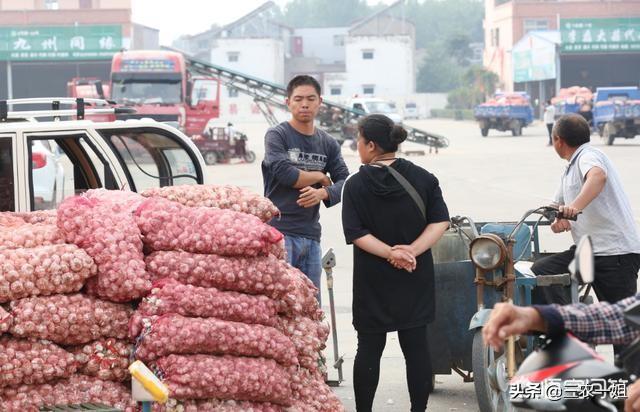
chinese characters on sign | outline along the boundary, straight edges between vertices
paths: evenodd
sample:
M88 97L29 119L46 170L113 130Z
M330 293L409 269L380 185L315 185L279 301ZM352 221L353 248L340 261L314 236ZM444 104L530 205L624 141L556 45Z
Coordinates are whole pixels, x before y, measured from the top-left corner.
M603 18L601 19L561 19L561 36L562 40L561 53L572 53L615 52L621 53L640 50L640 18Z
M107 26L42 27L0 28L0 60L33 60L110 59L114 53L120 50L122 46L122 26L110 25Z
M549 379L542 382L520 382L509 385L509 392L511 400L520 399L543 399L553 401L557 401L563 399L586 399L591 398L614 399L623 399L627 398L627 390L628 380L620 379L571 379L563 381L559 379Z

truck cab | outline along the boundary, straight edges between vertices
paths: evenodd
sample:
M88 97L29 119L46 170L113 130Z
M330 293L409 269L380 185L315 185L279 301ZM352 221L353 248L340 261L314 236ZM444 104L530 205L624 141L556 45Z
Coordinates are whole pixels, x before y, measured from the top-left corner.
M151 188L182 184L202 184L207 182L205 163L197 148L189 138L171 126L149 119L106 122L96 122L89 120L53 120L37 121L33 119L55 114L49 111L9 112L5 109L18 103L19 99L0 103L0 165L0 211L25 212L55 208L64 198L95 188L140 191ZM70 110L60 110L59 115L69 115ZM103 115L106 109L96 109ZM90 115L92 109L88 109L85 114Z
M355 98L350 101L349 106L352 110L358 111L366 115L373 114L382 114L388 117L397 124L402 124L403 120L404 120L402 116L390 102L377 98Z

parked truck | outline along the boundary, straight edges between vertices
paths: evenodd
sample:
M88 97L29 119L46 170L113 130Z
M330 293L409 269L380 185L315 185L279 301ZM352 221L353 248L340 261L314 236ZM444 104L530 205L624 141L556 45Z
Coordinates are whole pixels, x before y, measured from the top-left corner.
M595 93L593 115L594 123L600 135L605 141L607 145L613 145L616 138L623 138L628 139L633 138L640 133L640 90L635 87L614 87L598 88Z
M585 87L575 86L567 88L561 88L558 93L558 95L551 99L551 103L556 107L556 118L566 114L574 113L578 113L585 108L585 105L591 106L593 97L591 90Z
M123 105L136 107L136 115L124 115L117 118L151 118L158 121L169 122L176 122L182 131L189 136L201 134L209 120L219 116L219 81L215 78L193 76L188 72L183 55L172 51L158 50L148 50L144 51L128 51L115 54L112 60L111 77L111 100Z
M474 116L478 123L483 137L487 136L490 129L496 129L500 131L511 131L513 136L518 136L522 135L522 129L532 123L533 119L533 109L530 103L530 98L526 93L520 92L512 93L498 93L490 100L475 107L474 112Z

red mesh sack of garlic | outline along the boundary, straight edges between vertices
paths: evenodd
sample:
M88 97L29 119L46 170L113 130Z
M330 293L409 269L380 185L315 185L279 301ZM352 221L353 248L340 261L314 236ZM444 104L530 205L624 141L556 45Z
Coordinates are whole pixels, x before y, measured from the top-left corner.
M170 314L151 319L150 326L146 328L138 340L135 352L136 358L145 361L151 361L170 354L206 354L262 357L275 360L284 365L294 365L298 363L295 348L290 339L274 328L261 325L252 325L235 322L219 320L214 318L189 318L178 315Z
M4 228L15 227L22 225L26 223L23 219L11 212L0 212L0 228Z
M346 410L339 399L324 381L323 375L317 373L313 373L304 368L290 368L291 372L291 385L293 393L293 405L289 412L343 412Z
M77 369L75 360L73 355L51 342L15 338L7 336L0 338L0 387L13 386L24 384L39 384L48 382L58 378L65 378L71 376Z
M0 307L0 335L8 331L12 325L13 319L12 315L5 310L1 305Z
M151 288L151 282L145 268L141 235L133 217L132 213L143 198L135 193L124 191L91 190L81 195L68 198L58 207L58 226L65 235L68 242L74 243L87 251L98 265L98 276L89 280L86 293L116 302L125 302L141 298L147 294Z
M279 311L294 315L303 314L310 317L320 319L322 313L319 308L315 295L317 290L304 274L271 255L263 257L225 257L216 255L196 254L185 252L171 251L169 252L156 252L146 257L147 270L154 279L171 278L175 279L181 283L210 288L215 288L226 291L233 291L256 295L263 295L283 302Z
M254 216L229 210L215 209L204 207L189 207L161 198L149 198L143 202L135 213L139 228L144 236L145 243L153 250L182 250L190 252L238 256L248 256L267 255L273 244L279 243L284 236L274 228L264 223Z
M68 379L62 380L51 384L33 385L24 385L14 388L4 388L0 397L0 409L4 412L36 412L42 406L65 405L88 403L99 403L129 412L138 411L137 404L131 399L130 389L118 382L106 381L82 375L73 375Z
M314 371L319 370L321 358L320 351L325 348L327 339L330 331L327 323L312 320L312 319L300 316L295 318L282 317L278 329L291 339L297 351L299 362L301 366Z
M170 398L165 405L154 403L152 406L152 412L285 412L289 410L288 408L268 402L257 402L213 399L195 400L184 400L180 401Z
M171 278L166 278L155 282L150 295L146 297L138 307L136 313L144 316L159 315L173 313L191 317L213 317L219 319L251 324L260 324L268 326L276 326L278 322L277 312L278 308L277 302L265 296L249 295L236 292L221 291L215 288L206 288L183 284Z
M74 245L61 244L57 245L42 246L34 248L8 249L0 249L0 302L6 302L31 296L48 295L78 291L82 288L86 280L96 274L96 267L90 256L83 250Z
M7 212L7 214L20 219L26 223L33 224L39 224L56 225L57 221L57 211L54 209L48 209L50 210L45 210L29 212ZM0 222L2 219L0 216Z
M266 359L225 356L221 357L202 355L181 356L177 355L171 355L157 360L155 367L164 383L168 386L171 399L205 399L212 398L242 401L269 402L284 405L290 405L292 394L290 372L272 360Z
M5 248L15 249L16 248L32 248L45 245L64 244L65 241L63 236L55 225L23 223L17 226L0 226L0 249Z
M82 346L79 346L69 349L74 356L78 366L78 372L82 374L99 378L103 380L118 381L125 381L130 379L130 375L128 371L129 361L132 352L133 346L126 341L114 339L101 339Z
M11 302L11 311L13 318L13 324L10 331L14 336L46 339L64 345L73 345L86 343L104 337L109 337L125 339L128 333L128 322L133 312L131 306L103 301L79 294L54 296L27 298L17 301Z
M148 189L141 194L146 197L160 197L191 207L212 207L220 209L227 209L256 216L264 222L266 222L279 215L279 211L271 201L263 196L242 188L236 186L226 185L179 185Z

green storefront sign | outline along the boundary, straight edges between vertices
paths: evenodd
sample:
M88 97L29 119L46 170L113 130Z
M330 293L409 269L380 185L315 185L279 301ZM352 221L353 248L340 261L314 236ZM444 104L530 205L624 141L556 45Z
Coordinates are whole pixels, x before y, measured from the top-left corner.
M612 52L619 53L640 51L640 18L597 18L593 19L561 19L560 23L561 29L561 53L593 53Z
M45 60L86 60L109 59L122 48L122 28L118 25L101 25L97 26L61 26L39 27L0 27L0 60L22 61Z

